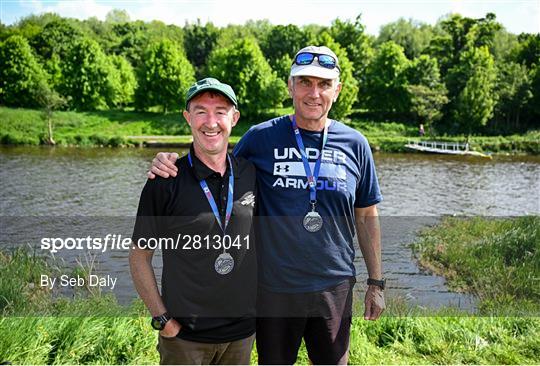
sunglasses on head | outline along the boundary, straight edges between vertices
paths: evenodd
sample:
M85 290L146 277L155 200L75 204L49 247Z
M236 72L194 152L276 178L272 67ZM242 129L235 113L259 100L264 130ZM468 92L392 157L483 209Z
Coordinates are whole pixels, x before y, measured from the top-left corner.
M337 63L335 58L329 55L309 52L304 52L297 54L293 63L300 66L305 65L311 65L316 57L320 66L328 69L332 69L336 68L341 71Z

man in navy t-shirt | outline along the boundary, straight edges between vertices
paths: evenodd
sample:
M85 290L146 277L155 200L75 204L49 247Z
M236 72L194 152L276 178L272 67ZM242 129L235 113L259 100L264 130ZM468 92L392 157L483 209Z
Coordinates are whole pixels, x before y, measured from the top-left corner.
M260 364L291 364L295 362L302 339L304 339L310 360L316 364L346 364L348 360L349 339L352 310L352 289L355 283L356 273L353 261L355 254L353 243L355 228L368 273L364 318L368 320L376 320L385 308L383 292L385 283L382 277L380 231L376 204L382 200L370 148L365 137L355 130L327 117L342 88L339 80L340 70L337 56L328 47L308 46L298 52L291 67L288 89L293 100L294 114L280 117L254 126L245 134L235 148L234 153L251 161L257 169L258 194L257 201L259 218L256 229L259 265L259 288L257 314L257 346ZM166 177L176 174L176 154L159 153L148 177L153 178L154 173Z

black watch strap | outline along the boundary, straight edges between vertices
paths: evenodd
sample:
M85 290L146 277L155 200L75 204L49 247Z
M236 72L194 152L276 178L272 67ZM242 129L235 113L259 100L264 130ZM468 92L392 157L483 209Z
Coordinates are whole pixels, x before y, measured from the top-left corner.
M386 283L386 279L376 280L377 279L368 278L367 281L367 285L372 285L377 286L382 290L386 289L385 288Z
M167 322L173 318L171 317L167 312L163 314L152 318L151 323L152 327L156 330L163 330Z

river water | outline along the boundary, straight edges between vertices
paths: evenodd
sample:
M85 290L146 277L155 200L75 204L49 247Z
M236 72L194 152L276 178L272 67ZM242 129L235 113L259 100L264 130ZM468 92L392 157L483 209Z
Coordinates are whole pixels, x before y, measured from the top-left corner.
M481 158L415 154L394 154L376 153L375 158L384 201L380 205L383 246L383 268L388 281L387 298L421 306L434 308L450 305L473 311L475 302L472 296L450 292L445 285L444 278L428 274L419 269L408 245L414 241L416 233L425 226L436 224L442 215L516 216L540 213L540 157L496 157L491 160ZM0 214L3 222L0 237L0 246L28 245L38 247L41 229L52 223L62 226L66 233L82 221L90 221L93 226L117 224L123 234L129 236L140 193L146 179L145 173L157 149L142 149L11 147L2 146L0 150L0 181L1 185ZM97 272L119 277L114 291L121 302L126 303L136 296L130 280L126 251L113 251L106 254L99 254ZM81 257L81 251L57 252L55 256L63 258L66 266L73 266ZM357 288L361 292L366 274L359 251L356 262L359 274ZM160 258L156 255L154 261L159 276Z

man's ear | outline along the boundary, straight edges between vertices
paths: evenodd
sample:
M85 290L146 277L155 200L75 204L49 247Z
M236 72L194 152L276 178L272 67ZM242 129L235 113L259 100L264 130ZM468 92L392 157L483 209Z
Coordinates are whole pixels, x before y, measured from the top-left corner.
M237 110L235 110L233 114L233 118L231 126L233 127L236 126L237 123L240 117L240 112Z
M190 115L188 111L186 110L184 110L183 113L183 115L189 126L191 127L190 119Z
M333 101L336 102L338 98L339 94L342 89L342 83L340 82L336 87L336 89L334 99Z

